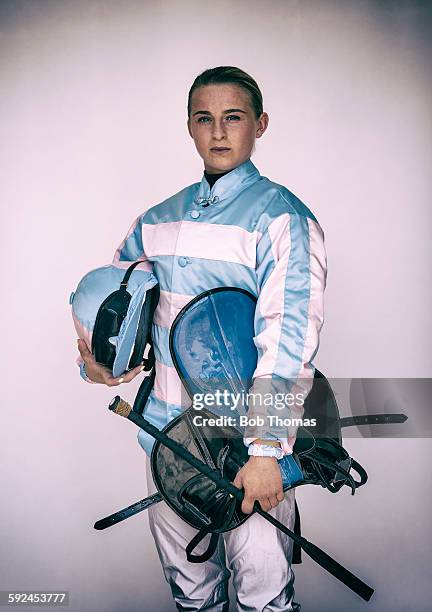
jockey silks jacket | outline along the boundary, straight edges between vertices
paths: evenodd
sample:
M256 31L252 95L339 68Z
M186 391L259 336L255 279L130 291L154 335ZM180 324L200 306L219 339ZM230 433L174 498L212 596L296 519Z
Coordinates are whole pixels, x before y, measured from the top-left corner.
M311 387L315 369L312 362L319 348L319 336L323 323L324 292L326 283L327 265L323 231L311 211L287 188L261 175L250 158L217 180L211 189L205 177L151 208L136 219L114 255L113 264L124 269L137 259L144 262L139 267L153 272L159 282L160 299L154 314L152 333L156 363L155 383L144 410L145 418L160 429L191 404L171 359L168 340L171 324L182 307L201 292L217 287L239 287L252 293L257 299L254 326L258 360L249 394L254 393L265 379L297 381L297 386L306 396ZM273 435L270 428L267 437L279 438L286 454L291 453L294 444L296 428L288 428L286 437ZM145 451L150 454L154 439L140 429L137 439ZM244 440L247 445L257 438L245 436Z

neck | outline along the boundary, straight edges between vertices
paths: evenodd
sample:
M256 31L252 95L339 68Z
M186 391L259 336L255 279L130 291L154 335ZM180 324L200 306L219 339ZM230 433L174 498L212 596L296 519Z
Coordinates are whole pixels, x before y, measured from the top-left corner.
M204 170L204 174L206 179L210 186L210 188L213 186L216 181L224 175L231 171L232 170L227 170L222 172L216 173L209 173L208 171Z

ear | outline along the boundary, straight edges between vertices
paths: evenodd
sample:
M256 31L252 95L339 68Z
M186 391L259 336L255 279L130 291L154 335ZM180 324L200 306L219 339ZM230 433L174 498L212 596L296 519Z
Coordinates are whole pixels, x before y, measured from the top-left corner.
M258 121L258 124L256 134L256 138L260 138L266 130L269 122L269 117L267 113L263 112L260 117Z

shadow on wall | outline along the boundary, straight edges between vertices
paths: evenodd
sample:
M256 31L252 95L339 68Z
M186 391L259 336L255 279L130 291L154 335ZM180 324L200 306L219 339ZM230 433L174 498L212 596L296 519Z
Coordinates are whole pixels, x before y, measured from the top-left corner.
M399 423L380 425L364 425L357 428L349 428L344 431L344 436L359 437L353 435L352 430L356 429L361 437L406 438L427 438L432 437L432 379L428 378L360 378L352 379L349 390L349 404L352 415L368 415L380 413L388 414L395 413L404 413L409 419L404 423Z

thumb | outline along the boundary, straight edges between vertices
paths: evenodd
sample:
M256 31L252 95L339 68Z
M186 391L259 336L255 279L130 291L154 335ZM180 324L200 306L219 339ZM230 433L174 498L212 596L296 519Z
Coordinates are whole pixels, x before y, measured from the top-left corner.
M243 487L243 480L241 470L236 474L234 481L233 480L233 485L240 489L244 488Z

